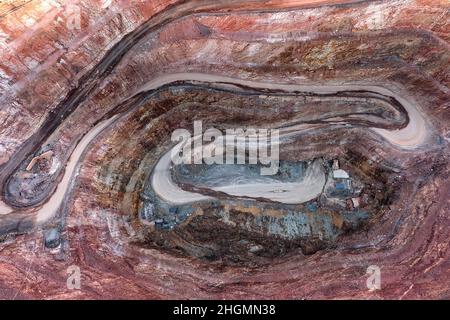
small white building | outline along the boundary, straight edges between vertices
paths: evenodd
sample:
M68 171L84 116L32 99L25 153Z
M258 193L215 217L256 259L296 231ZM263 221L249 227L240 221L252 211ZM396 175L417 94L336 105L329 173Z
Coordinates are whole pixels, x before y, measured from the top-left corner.
M348 179L350 178L348 173L345 171L341 169L336 169L338 170L333 170L333 178L336 179Z

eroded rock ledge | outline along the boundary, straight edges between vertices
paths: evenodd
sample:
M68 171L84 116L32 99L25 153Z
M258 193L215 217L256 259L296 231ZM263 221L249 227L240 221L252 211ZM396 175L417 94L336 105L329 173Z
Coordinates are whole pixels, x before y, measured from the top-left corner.
M66 29L65 5L52 6L41 0L15 7L0 5L1 54L7 62L0 64L1 109L0 114L0 287L3 297L52 298L296 298L447 298L449 287L449 140L449 7L446 1L290 1L262 3L258 1L115 2L107 9L93 3L77 3L82 18L79 30ZM174 146L170 136L175 129L189 129L200 119L205 129L263 128L280 130L280 170L275 176L260 178L258 165L172 165L164 159ZM82 291L71 291L66 286L66 270L72 264L80 267L83 277ZM366 268L373 264L382 268L382 290L367 291ZM14 21L23 19L26 29L14 26Z

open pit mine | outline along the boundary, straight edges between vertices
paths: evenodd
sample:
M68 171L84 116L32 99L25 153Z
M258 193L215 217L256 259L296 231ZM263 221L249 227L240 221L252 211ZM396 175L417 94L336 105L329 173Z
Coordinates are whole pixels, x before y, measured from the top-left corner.
M450 2L446 0L397 0L369 1L321 0L26 0L0 0L0 299L450 299Z

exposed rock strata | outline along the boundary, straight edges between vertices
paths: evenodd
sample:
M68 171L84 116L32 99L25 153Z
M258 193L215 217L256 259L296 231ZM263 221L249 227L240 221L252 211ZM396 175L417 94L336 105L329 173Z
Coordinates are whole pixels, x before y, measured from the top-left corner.
M256 1L116 2L108 10L90 2L81 4L81 30L68 30L64 25L64 6L51 8L43 1L26 3L15 9L7 5L0 7L1 50L0 81L2 108L0 112L0 232L0 287L3 297L56 298L350 298L449 298L449 191L450 92L449 9L447 1L359 1L343 4L328 4L323 1L261 2ZM280 128L286 134L280 149L280 160L298 165L319 159L328 178L325 190L312 200L288 205L263 199L249 200L211 191L210 187L189 176L179 187L214 198L177 208L157 201L150 182L153 168L171 147L170 136L175 128L192 128L192 121L202 119L205 125L223 129L241 126ZM356 193L341 195L332 184L332 164L335 159L361 189ZM366 289L366 267L377 264L382 269L382 290L371 292ZM66 270L69 265L80 265L83 279L81 292L66 289ZM157 217L142 216L146 206L157 203L162 207ZM27 28L13 22L21 18ZM164 220L174 213L181 218ZM287 175L279 179L285 182L292 177Z

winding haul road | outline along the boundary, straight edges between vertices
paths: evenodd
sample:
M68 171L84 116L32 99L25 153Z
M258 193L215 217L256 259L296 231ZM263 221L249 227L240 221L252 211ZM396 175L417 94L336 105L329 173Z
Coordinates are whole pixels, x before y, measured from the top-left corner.
M232 196L251 198L263 198L282 203L289 204L299 204L313 199L320 195L326 182L325 173L324 168L320 160L316 159L308 168L302 180L298 182L289 182L285 183L281 182L258 182L234 185L228 185L217 187L212 187L211 190L228 194ZM178 205L200 201L210 200L213 198L198 193L190 192L183 190L174 183L171 176L172 152L177 152L181 147L181 145L177 145L162 157L155 167L151 179L152 187L157 195L167 202Z
M305 92L319 94L336 94L343 91L357 91L377 93L395 99L404 107L409 117L409 122L404 128L397 130L389 130L378 128L369 129L400 149L412 149L418 147L426 141L428 133L426 121L415 102L399 95L381 86L366 84L332 85L309 85L285 84L253 81L234 78L221 75L198 73L175 73L161 76L152 80L128 97L124 101L139 93L157 89L162 86L179 81L196 81L210 83L235 84L257 89L281 90L287 93L298 93ZM326 177L316 164L311 167L306 179L300 183L284 183L269 185L243 185L238 188L234 186L221 187L216 190L236 196L265 197L269 199L286 203L297 203L307 201L315 197L321 192ZM45 204L37 208L23 210L35 217L34 222L39 225L49 220L58 212L71 185L72 178L76 172L79 161L91 141L115 121L121 118L116 115L99 123L90 130L77 145L67 163L63 176L54 193ZM172 182L169 174L170 152L168 152L160 160L155 168L156 175L153 175L152 183L156 192L165 199L171 202L180 203L204 200L206 196L185 191L179 188ZM296 134L301 130L306 130L305 125L295 125L288 127L280 128L280 137L285 137ZM0 200L0 215L7 215L19 212ZM281 189L287 192L275 192Z

